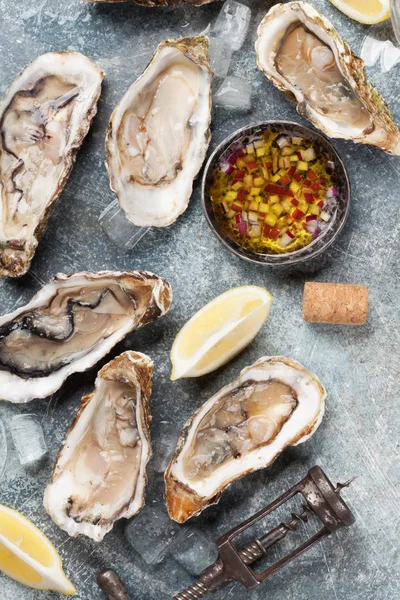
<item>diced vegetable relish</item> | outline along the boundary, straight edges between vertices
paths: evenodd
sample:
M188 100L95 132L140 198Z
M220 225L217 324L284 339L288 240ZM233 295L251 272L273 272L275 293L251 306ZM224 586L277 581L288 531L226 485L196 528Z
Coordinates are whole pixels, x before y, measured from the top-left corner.
M219 226L223 232L245 248L257 253L282 253L297 250L311 243L328 225L336 208L336 198L335 176L333 165L321 148L312 143L309 139L296 136L285 135L272 130L266 130L255 137L247 137L235 142L222 156L218 167L214 169L211 187L211 199Z

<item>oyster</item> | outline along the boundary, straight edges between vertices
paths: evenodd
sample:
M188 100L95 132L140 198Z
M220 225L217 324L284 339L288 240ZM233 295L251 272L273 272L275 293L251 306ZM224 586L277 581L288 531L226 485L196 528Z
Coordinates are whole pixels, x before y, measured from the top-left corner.
M62 190L72 168L76 154L86 135L97 110L97 102L100 95L103 74L90 59L77 52L52 52L38 57L30 63L11 85L0 103L0 276L18 277L27 272L37 246L39 237L46 224L50 208Z
M150 323L167 312L171 302L172 294L169 282L146 271L126 272L105 271L97 273L82 272L71 275L59 274L39 291L26 306L0 318L0 398L14 402L27 402L35 398L43 398L56 391L70 374L87 370L103 357L131 331Z
M217 502L223 490L235 480L249 473L270 465L286 447L304 442L315 432L323 417L326 392L316 376L308 371L294 360L278 356L274 357L264 357L242 371L238 379L226 386L205 403L187 422L169 466L165 474L167 507L171 518L178 522L182 522L199 513L209 505Z
M119 203L125 212L128 219L138 226L165 226L171 224L186 210L192 192L193 180L197 175L204 160L210 137L209 129L211 108L211 73L209 63L207 38L200 37L164 41L160 44L149 66L124 95L111 116L106 137L106 162L111 188L118 196Z
M123 353L103 367L98 374L93 393L83 397L79 410L67 434L57 458L50 482L44 493L44 506L54 522L71 536L84 535L100 542L117 519L133 517L143 507L145 490L147 482L146 467L151 456L149 400L152 386L153 362L144 354L129 351Z
M273 6L259 25L256 49L258 66L276 87L283 91L289 99L297 104L297 111L330 137L344 138L360 143L376 146L389 153L400 155L400 133L384 100L368 80L362 59L352 53L351 49L341 38L330 22L307 2L290 2Z

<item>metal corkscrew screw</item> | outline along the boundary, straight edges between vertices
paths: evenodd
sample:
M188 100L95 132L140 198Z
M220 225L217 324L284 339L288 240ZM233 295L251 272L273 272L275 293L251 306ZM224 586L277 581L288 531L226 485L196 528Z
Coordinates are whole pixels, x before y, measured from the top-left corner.
M240 583L248 589L254 588L279 569L291 561L326 536L343 527L352 525L356 519L340 495L340 491L351 483L354 478L335 487L319 466L313 466L305 477L272 503L218 539L216 543L219 551L219 556L215 563L205 569L194 584L176 596L172 600L197 600L209 593L215 592L235 581ZM291 552L260 573L256 573L250 566L265 555L269 548L281 540L301 524L307 522L310 513L314 515L322 522L323 526L318 532ZM239 551L233 543L234 538L298 494L302 494L304 501L301 514L292 513L291 520L282 523L261 537L255 539Z

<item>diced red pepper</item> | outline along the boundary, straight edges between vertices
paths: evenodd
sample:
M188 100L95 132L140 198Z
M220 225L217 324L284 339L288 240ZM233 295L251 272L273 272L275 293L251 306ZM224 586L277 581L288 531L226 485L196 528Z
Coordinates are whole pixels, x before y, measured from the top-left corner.
M294 179L298 182L300 182L302 178L301 174L300 173L296 173L294 176Z
M237 156L239 157L243 157L245 154L244 150L242 149L240 149L236 151Z
M235 215L235 220L237 224L240 224L242 222L242 218L241 213L239 213Z
M306 217L306 222L309 222L317 219L318 218L314 215L310 215Z
M262 212L258 212L259 217L264 218L266 217L266 213Z
M317 178L317 174L313 170L309 170L307 173L307 178L311 180L313 180Z
M313 195L309 193L305 192L304 193L304 197L307 203L312 203L314 199Z
M271 231L271 227L269 225L265 225L263 229L263 237L264 237L268 238L269 236Z
M326 186L327 184L326 179L324 177L320 177L318 180L319 184L322 186Z
M300 160L302 160L302 156L300 151L299 152L298 150L297 155Z
M291 216L295 219L297 220L301 220L305 215L305 213L300 210L297 207L293 212Z
M311 189L314 191L319 191L320 187L320 184L317 182L313 182L311 185Z
M319 207L322 208L324 207L324 201L320 201L318 204Z
M309 179L305 179L303 182L303 185L306 187L310 187L311 185L311 181Z
M290 182L291 181L289 176L288 175L284 175L279 181L279 183L283 186L287 186Z
M292 191L288 189L272 184L268 184L264 187L265 192L275 195L279 195L291 197L295 197Z
M291 232L290 231L286 231L286 234L292 239L294 239L295 235Z
M296 168L297 167L294 166L290 167L290 168L287 173L289 176L293 176L295 174Z
M234 201L231 205L231 209L237 211L242 211L242 205L237 204L236 205Z
M270 232L270 234L269 234L272 239L276 239L280 234L280 230L277 228L273 228Z
M243 170L236 170L233 178L234 180L238 180L243 179L246 174L247 173Z
M245 198L247 194L247 190L243 189L240 189L237 196L237 200L239 201L243 201Z
M273 163L269 161L265 162L265 167L268 169L272 169L273 165Z
M252 171L253 170L257 169L257 164L254 162L249 162L248 164L247 162L248 169Z
M291 204L296 207L300 204L299 203L297 199L293 198L291 201Z

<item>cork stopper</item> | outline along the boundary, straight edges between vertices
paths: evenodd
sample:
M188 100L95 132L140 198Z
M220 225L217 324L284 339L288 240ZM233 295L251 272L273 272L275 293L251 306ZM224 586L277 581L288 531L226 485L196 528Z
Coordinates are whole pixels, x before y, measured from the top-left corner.
M310 282L306 282L304 287L303 304L303 319L308 322L353 325L361 325L366 322L368 314L368 289L364 286L360 285L328 283Z

